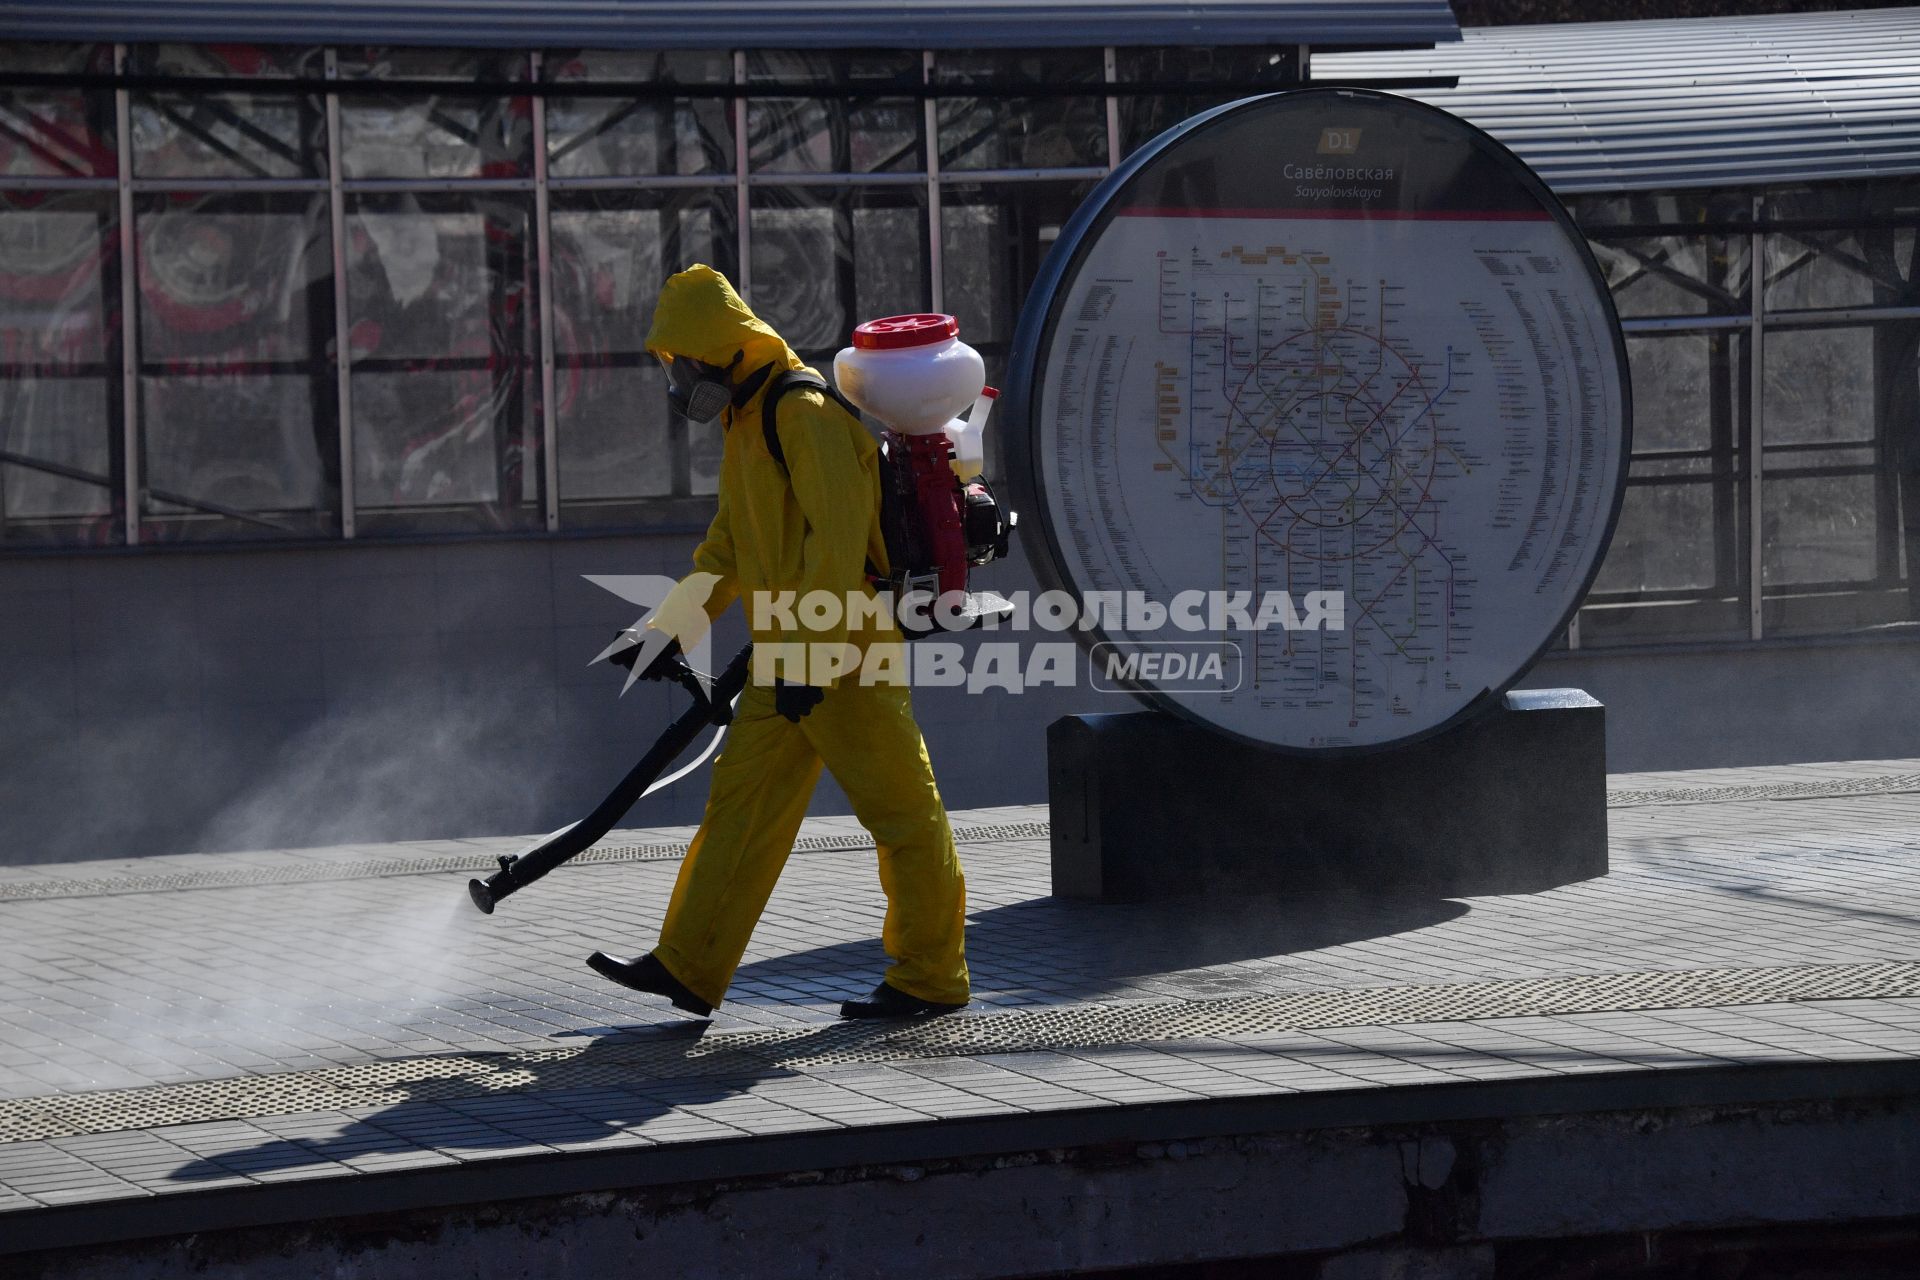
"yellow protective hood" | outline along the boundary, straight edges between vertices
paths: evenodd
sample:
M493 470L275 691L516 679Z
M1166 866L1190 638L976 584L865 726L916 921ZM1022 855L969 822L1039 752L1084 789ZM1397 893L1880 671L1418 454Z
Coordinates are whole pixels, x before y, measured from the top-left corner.
M721 273L706 265L696 264L670 277L661 289L645 345L650 353L688 357L724 368L731 365L737 353L744 353L743 366L749 370L771 361L789 369L800 364L781 337L752 312Z

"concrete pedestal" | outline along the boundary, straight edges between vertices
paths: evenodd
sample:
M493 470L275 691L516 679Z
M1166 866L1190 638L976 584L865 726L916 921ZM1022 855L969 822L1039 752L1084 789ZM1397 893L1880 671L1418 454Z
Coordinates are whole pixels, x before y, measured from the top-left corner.
M1387 890L1457 896L1534 891L1600 875L1607 871L1604 707L1581 690L1510 691L1500 707L1426 741L1380 753L1339 759L1283 754L1237 744L1174 716L1156 711L1064 717L1050 725L1048 741L1053 892L1060 897L1141 902L1170 896L1343 891L1375 895Z

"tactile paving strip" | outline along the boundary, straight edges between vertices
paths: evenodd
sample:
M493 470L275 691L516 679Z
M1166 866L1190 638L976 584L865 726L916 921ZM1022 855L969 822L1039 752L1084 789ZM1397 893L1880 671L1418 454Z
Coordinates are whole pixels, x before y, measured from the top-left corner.
M244 867L82 879L19 880L0 883L0 901L87 897L272 884L334 881L453 872L490 873L498 868L497 860L479 854ZM577 863L608 863L679 859L687 852L687 842L615 843L591 848L570 861ZM1047 838L1050 825L1042 821L954 828L954 838L958 843ZM795 840L795 853L860 850L873 847L869 841L857 836L816 836Z
M115 875L98 879L45 879L0 883L0 902L46 898L83 898L185 889L226 889L235 885L286 885L316 881L358 881L393 875L434 875L448 871L494 871L495 861L477 856L423 856L419 858L399 858L192 871L164 871L158 875ZM1748 800L1835 800L1851 795L1920 793L1920 773L1890 773L1884 777L1842 777L1828 783L1767 783L1745 787L1672 787L1607 793L1607 808L1643 808L1657 804L1739 804ZM664 862L685 856L686 841L659 841L646 844L604 844L574 858L574 862ZM1053 826L1040 820L973 827L954 827L954 841L964 844L987 841L1047 841ZM793 852L842 852L873 846L855 836L813 835L793 842Z
M805 1029L609 1037L584 1047L388 1060L317 1070L0 1102L0 1142L147 1129L176 1124L387 1106L410 1100L442 1100L519 1090L528 1092L631 1087L666 1077L753 1078L810 1067L1036 1051L1073 1051L1205 1037L1234 1038L1297 1030L1820 1000L1920 997L1920 963L1882 962L1794 967L1632 972L1439 985L1317 990L1175 1003L1097 1005L976 1014L885 1024L850 1022Z
M1920 792L1920 774L1898 774L1828 781L1707 787L1609 791L1608 807L1635 807L1757 801L1795 801L1870 795Z
M451 872L492 872L498 862L476 855L324 862L80 879L47 879L0 882L0 902L133 894L268 884L336 881ZM1609 808L1824 799L1920 792L1920 773L1827 781L1692 788L1622 789L1606 793ZM688 851L686 842L617 843L593 848L571 860L580 863L606 863L680 859ZM1049 840L1049 822L1034 821L954 828L955 842L970 843L1003 840ZM859 837L820 836L797 839L793 850L798 853L860 850L872 846Z
M336 881L451 872L492 872L496 861L476 855L304 863L294 865L200 870L87 879L47 879L0 882L0 902L114 895L284 883ZM1920 774L1898 774L1878 777L1809 782L1693 788L1623 789L1606 793L1609 808L1744 802L1766 800L1790 801L1920 792ZM605 863L679 859L686 854L686 842L616 843L593 848L572 860L581 863ZM1008 840L1049 840L1050 823L1034 821L954 828L955 840L962 843ZM817 836L797 839L794 848L797 853L859 850L871 846L859 837Z

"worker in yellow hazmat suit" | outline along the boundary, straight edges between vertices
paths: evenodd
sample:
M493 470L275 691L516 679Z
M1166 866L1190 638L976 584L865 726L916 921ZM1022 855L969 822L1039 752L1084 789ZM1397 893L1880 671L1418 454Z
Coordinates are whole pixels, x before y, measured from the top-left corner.
M970 998L963 944L964 882L945 813L905 684L832 673L838 662L785 663L776 678L757 660L714 771L703 822L680 869L657 947L645 956L623 961L597 951L588 961L598 972L635 989L668 996L676 1006L704 1015L721 1001L792 846L824 762L877 844L880 880L888 902L882 941L893 963L871 997L842 1005L844 1017L910 1016L958 1009ZM807 654L867 652L904 643L890 618L841 610L810 629L799 610L763 607L785 593L831 592L838 599L870 590L867 567L888 568L879 515L879 447L859 421L822 393L799 387L781 397L775 423L784 463L770 451L760 414L773 376L804 366L785 342L750 310L719 271L696 265L669 278L659 297L645 347L666 363L676 403L694 419L723 415L725 430L717 513L693 558L694 568L649 624L683 632L689 618L708 621L744 595L757 656L770 646L805 645ZM640 674L657 679L678 646L658 649Z

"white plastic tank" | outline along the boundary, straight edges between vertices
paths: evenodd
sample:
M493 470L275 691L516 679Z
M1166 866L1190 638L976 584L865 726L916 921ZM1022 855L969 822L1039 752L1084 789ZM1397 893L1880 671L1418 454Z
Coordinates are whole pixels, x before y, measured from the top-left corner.
M836 386L850 401L893 430L909 435L941 433L983 391L985 364L978 352L958 339L958 319L946 314L914 314L870 320L855 327L852 346L841 350L833 361Z

